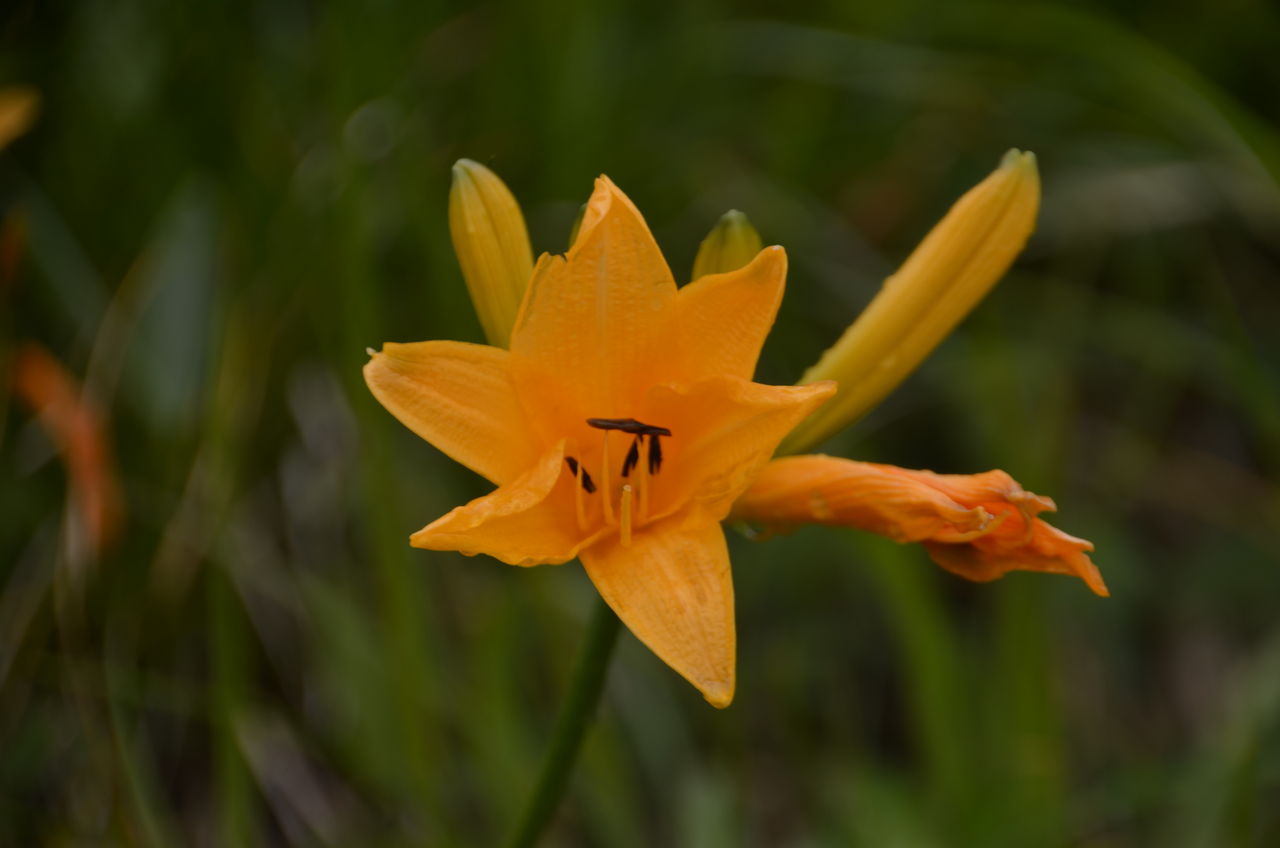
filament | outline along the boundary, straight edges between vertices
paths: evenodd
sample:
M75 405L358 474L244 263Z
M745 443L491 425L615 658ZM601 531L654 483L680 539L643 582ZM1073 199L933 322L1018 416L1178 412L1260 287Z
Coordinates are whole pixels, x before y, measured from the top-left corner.
M633 490L631 484L624 484L622 488L621 501L621 523L620 538L623 546L629 546L631 541L632 517L632 508Z
M638 521L642 522L646 520L649 512L649 502L650 474L645 470L640 471L638 483Z
M601 490L605 521L610 525L615 524L613 509L611 501L611 484L609 446L609 431L605 429L603 437L602 459L601 466Z
M575 463L574 471L575 475L575 511L578 528L580 531L585 530L586 526L584 498L584 493L583 476L584 470L581 463Z

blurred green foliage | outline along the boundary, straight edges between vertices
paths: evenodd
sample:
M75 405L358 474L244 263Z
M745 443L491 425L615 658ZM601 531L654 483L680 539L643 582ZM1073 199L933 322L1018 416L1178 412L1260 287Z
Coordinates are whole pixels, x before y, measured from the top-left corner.
M0 203L23 238L19 271L3 292L2 350L32 340L53 351L105 410L128 516L118 544L98 559L72 545L65 468L27 409L5 400L0 464L0 845L487 845L510 827L535 772L590 610L592 590L577 565L526 570L407 548L407 534L485 487L403 428L371 400L359 376L367 345L432 338L481 340L447 237L448 166L467 155L498 170L525 204L536 250L559 251L595 174L605 171L638 202L680 278L718 215L737 207L792 257L789 292L759 378L790 383L833 340L932 222L1012 145L1037 152L1046 188L1040 229L1027 253L986 304L878 412L826 447L832 453L956 473L1000 467L1060 504L1059 527L1093 540L1114 597L1102 602L1074 580L1023 574L975 587L936 570L920 549L818 528L762 543L731 539L738 595L740 685L735 705L719 713L626 634L598 720L549 844L619 846L1280 845L1280 336L1279 12L1268 1L1188 2L789 4L554 2L193 3L15 0L0 15L0 82L31 82L44 94L40 124L0 156Z

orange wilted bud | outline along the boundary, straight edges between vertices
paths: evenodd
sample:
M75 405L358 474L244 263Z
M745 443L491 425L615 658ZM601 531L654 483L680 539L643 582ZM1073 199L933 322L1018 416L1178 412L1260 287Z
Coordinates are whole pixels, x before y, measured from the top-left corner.
M1027 492L1004 471L995 470L973 475L944 475L819 455L778 459L768 464L734 506L733 517L785 530L806 523L851 527L883 535L900 542L922 542L937 565L973 581L990 581L1016 569L1078 576L1099 596L1109 593L1097 569L1085 552L1094 550L1090 542L1063 533L1035 516L1056 509L1052 499Z
M123 515L120 493L113 469L103 421L97 410L84 396L78 381L44 347L27 342L17 350L13 365L13 393L35 413L56 445L67 469L76 518L83 530L88 550L95 554L99 553L115 540Z

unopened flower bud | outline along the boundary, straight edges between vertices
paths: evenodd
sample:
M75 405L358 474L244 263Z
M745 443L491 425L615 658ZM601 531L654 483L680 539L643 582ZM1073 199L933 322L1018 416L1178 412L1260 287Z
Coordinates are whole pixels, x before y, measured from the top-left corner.
M735 271L749 264L762 249L762 240L744 213L737 210L731 210L724 214L701 244L694 262L692 279L696 280L706 275Z
M533 258L527 229L518 204L508 188L491 170L471 160L461 159L454 166L449 208L450 230L455 251L473 303L487 338L495 346L506 347L532 272Z
M1033 230L1041 195L1035 154L1009 150L999 168L961 198L927 236L836 343L801 377L800 384L836 379L840 393L791 433L779 452L801 452L812 448L860 417L893 390L939 344L1000 279L1022 249Z

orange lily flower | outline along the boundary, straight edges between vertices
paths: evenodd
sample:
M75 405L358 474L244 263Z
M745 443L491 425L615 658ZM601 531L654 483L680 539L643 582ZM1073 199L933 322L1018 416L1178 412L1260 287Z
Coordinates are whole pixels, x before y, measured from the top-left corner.
M836 391L833 382L777 388L750 381L783 292L787 260L781 247L767 247L742 269L703 277L679 289L639 211L607 177L599 177L572 248L564 255L539 258L510 335L510 349L448 341L384 345L364 367L365 378L376 399L412 430L498 486L494 492L455 509L411 536L414 547L487 554L515 565L557 564L579 557L601 595L636 636L719 708L731 703L735 684L734 604L728 554L720 523L789 431Z
M848 527L879 533L900 542L922 542L936 564L972 581L991 581L1015 569L1079 576L1098 596L1110 595L1100 574L1086 553L1094 548L1090 542L1070 536L1037 517L1039 513L1057 509L1052 499L1028 492L1000 469L973 475L944 475L819 455L782 458L769 463L734 506L733 518L758 522L773 530L785 531L807 522Z

